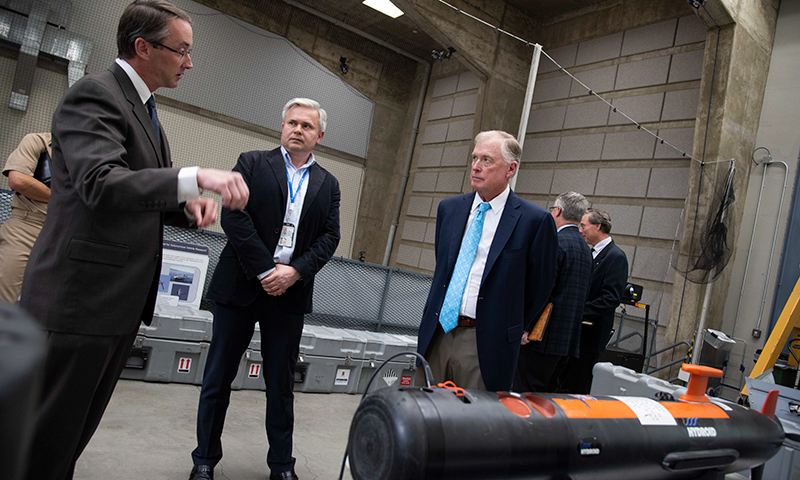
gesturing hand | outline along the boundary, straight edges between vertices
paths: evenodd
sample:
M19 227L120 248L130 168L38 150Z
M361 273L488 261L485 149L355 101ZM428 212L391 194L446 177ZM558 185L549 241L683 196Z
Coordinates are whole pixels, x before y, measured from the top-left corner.
M211 190L221 195L223 200L223 206L228 207L234 210L240 210L244 209L249 198L249 189L247 185L239 172L234 172L211 169L200 168L197 172L197 182L199 187L205 190Z
M187 201L185 207L188 212L194 216L198 228L204 228L215 223L217 216L218 205L213 199L207 198L200 198Z

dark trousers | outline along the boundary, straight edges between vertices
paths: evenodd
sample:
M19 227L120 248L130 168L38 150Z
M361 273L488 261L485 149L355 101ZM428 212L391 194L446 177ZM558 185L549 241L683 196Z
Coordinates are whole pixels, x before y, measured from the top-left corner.
M130 353L137 332L119 336L95 336L47 332L47 350L43 371L44 377L33 440L30 448L27 476L27 480L72 480L76 461L88 443L99 424Z
M581 394L589 394L591 388L593 377L592 371L599 358L600 352L593 352L581 349L579 359L571 357L568 365L564 373L561 385L559 391L564 393Z
M567 366L570 356L551 355L521 346L518 363L513 382L513 390L517 392L544 392L555 393L558 389L560 375Z
M246 307L218 304L215 309L212 339L205 368L197 415L197 434L198 446L192 453L193 464L215 466L222 457L221 435L223 430L226 412L230 401L231 385L237 374L242 356L251 340L256 322L260 323L263 363L262 370L266 387L266 430L269 443L269 448L266 461L269 467L275 473L292 470L296 461L292 454L294 369L296 364L303 327L303 315L287 313L280 308L276 299L264 293Z

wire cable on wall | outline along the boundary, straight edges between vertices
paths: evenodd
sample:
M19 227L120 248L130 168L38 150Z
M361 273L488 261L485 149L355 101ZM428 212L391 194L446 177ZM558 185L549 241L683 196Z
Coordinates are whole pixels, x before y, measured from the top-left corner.
M637 129L641 130L656 138L659 143L667 146L680 153L682 157L688 158L702 164L709 163L728 162L732 160L723 160L712 162L706 162L702 159L698 159L662 138L625 113L578 79L571 73L554 60L546 51L542 50L543 54L558 67L558 71L565 74L580 85L592 95L610 107L613 112L621 115L633 124L637 126ZM456 7L444 0L439 0L439 2L453 9L457 14L464 15L479 22L491 28L497 33L502 33L529 46L535 45L533 43L506 31L460 9ZM704 147L703 158L705 154L705 143ZM716 53L715 55L715 68L716 66Z

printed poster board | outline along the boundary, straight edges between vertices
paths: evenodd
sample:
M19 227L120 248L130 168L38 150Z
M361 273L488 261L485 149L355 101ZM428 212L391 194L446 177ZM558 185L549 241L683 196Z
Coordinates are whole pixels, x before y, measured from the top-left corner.
M163 240L162 265L159 279L157 305L180 306L185 306L199 309L209 262L209 248L205 246L182 243L168 240Z

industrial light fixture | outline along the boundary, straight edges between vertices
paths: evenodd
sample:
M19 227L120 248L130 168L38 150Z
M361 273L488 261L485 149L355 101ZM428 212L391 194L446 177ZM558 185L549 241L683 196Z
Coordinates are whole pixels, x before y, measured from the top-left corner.
M372 8L392 18L397 18L405 13L395 6L391 1L387 0L364 0L362 3L367 6Z

